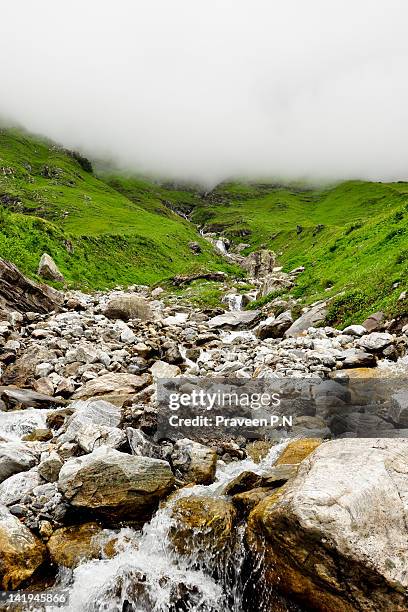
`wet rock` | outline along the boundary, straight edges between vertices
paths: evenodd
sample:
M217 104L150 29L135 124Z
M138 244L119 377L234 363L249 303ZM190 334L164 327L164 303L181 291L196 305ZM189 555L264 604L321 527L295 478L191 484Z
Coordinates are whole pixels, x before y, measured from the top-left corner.
M101 558L104 553L101 536L105 531L95 522L90 522L80 525L76 525L57 529L51 536L47 543L47 548L53 562L61 566L67 567L72 569L89 560Z
M51 256L46 253L44 253L41 258L39 264L38 271L38 275L45 279L49 280L58 281L64 281L64 277L58 268Z
M144 518L154 510L160 499L170 491L175 481L168 462L155 459L130 455L106 447L102 447L85 456L68 460L61 470L58 483L59 488L71 505L88 509L98 513L116 518L127 516L136 520Z
M295 477L298 471L298 464L286 463L282 463L274 466L264 474L261 479L261 486L264 487L276 488L281 486L291 479Z
M266 497L251 513L248 526L248 541L252 551L264 553L264 587L268 590L276 588L317 610L324 612L348 611L404 610L408 608L407 588L408 536L406 517L407 477L408 470L406 458L408 449L408 440L364 439L344 439L324 443L301 464L297 477L276 496Z
M127 321L131 319L139 319L143 321L150 321L153 317L153 313L149 301L140 296L129 294L115 297L110 299L104 311L105 316L111 319L122 319L123 321Z
M228 554L233 544L234 538L234 524L236 517L236 511L231 501L219 498L200 496L190 496L177 499L173 504L171 514L174 524L169 533L173 545L178 554L190 556L195 556L198 560L205 551L208 556L222 554Z
M327 308L326 303L318 303L300 317L286 330L285 335L287 337L296 337L300 335L304 332L311 327L315 327L317 324L322 323L325 319L327 315Z
M256 441L248 443L246 446L246 451L248 456L256 463L258 463L267 456L274 444L273 442L269 441L260 440L256 440Z
M283 451L275 463L276 467L283 464L297 464L301 462L317 448L323 442L319 439L312 438L308 439L302 439L291 441Z
M262 313L256 309L251 311L233 311L218 315L212 318L208 321L208 327L212 329L223 328L233 328L237 329L244 328L252 328L259 320Z
M0 506L0 548L1 552L0 567L0 585L3 590L15 589L24 581L31 577L35 570L42 564L45 559L46 553L45 548L41 541L31 533L29 529L24 525L3 506Z
M172 464L175 470L178 471L181 477L185 482L206 485L210 484L214 481L216 468L217 455L216 451L197 442L185 438L175 443L171 459Z
M240 515L247 516L262 500L271 495L271 487L257 487L250 490L235 494L232 498L232 502L234 506L237 510Z
M223 490L223 494L231 496L247 491L259 486L261 481L261 477L257 474L253 472L249 471L244 471L233 479L225 486Z
M0 482L2 482L14 474L28 470L34 466L37 462L36 456L28 448L28 447L20 442L0 442Z

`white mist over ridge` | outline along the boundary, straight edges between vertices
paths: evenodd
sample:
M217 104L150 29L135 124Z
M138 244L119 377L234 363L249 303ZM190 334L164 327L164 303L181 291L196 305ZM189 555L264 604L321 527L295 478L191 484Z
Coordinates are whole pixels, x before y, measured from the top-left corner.
M330 180L353 177L377 180L408 179L408 83L405 76L408 57L407 19L408 5L402 0L320 0L280 2L267 0L209 0L205 1L125 0L51 1L14 0L1 6L0 53L2 64L0 87L0 115L11 117L28 128L93 156L112 158L122 167L140 172L211 185L234 176L253 178L268 176Z

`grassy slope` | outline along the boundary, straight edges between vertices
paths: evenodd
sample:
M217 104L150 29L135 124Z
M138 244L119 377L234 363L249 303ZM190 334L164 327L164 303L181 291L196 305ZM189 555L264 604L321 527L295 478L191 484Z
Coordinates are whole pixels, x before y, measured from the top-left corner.
M323 297L334 297L329 319L333 322L361 320L372 311L381 308L392 314L406 310L406 302L398 302L398 296L407 285L408 265L408 183L387 184L350 181L325 190L315 190L267 185L231 184L221 185L204 199L194 190L176 189L125 176L95 176L85 171L67 152L51 143L16 130L4 130L0 131L0 256L15 262L23 271L35 277L40 256L45 251L51 254L70 284L86 288L104 288L118 284L155 283L176 274L206 269L236 270L214 254L210 245L199 237L193 226L172 211L193 211L193 220L223 233L238 241L251 243L250 250L264 246L275 250L286 270L302 265L307 266L293 292L307 303ZM190 241L199 241L204 252L196 257L187 246ZM206 286L204 291L216 291Z
M196 222L221 230L236 241L250 243L252 248L264 245L276 251L286 271L304 264L307 270L300 276L294 293L308 302L324 297L335 297L330 313L330 321L335 322L363 320L372 310L383 309L390 315L407 311L406 302L399 302L398 298L402 290L408 288L408 183L385 184L350 181L322 191L292 191L281 187L253 186L234 184L221 186L211 194L210 198L196 209L194 215Z
M190 206L194 194L187 192L173 191L141 181L122 180L131 186L132 195L131 199L102 180L82 169L79 163L65 151L51 143L16 130L2 129L0 135L0 256L11 260L30 276L35 276L40 256L45 250L53 257L69 282L82 287L102 288L119 284L154 283L173 275L201 269L230 269L221 258L217 257L208 243L200 239L193 226L168 209L163 203L170 200ZM192 241L199 241L204 251L198 256L193 254L187 244ZM74 248L70 253L69 242Z

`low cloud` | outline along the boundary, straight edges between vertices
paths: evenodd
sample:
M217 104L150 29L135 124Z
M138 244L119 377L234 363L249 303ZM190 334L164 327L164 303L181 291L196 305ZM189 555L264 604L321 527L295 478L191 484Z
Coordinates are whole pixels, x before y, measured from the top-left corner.
M89 155L111 158L126 169L184 180L197 180L208 186L231 177L266 178L306 178L317 181L357 177L378 180L408 179L408 39L406 32L408 5L404 0L308 0L109 0L13 0L0 6L0 115L11 117L31 130L48 136L68 146L80 148Z

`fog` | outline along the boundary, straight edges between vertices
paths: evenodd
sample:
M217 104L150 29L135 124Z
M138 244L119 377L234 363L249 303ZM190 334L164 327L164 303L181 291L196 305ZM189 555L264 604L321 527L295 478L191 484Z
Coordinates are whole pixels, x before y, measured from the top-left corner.
M1 0L0 5L0 115L92 156L108 158L133 171L184 180L197 180L208 186L232 177L326 180L353 178L380 180L408 179L408 2L401 0L133 0Z

